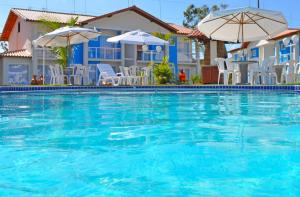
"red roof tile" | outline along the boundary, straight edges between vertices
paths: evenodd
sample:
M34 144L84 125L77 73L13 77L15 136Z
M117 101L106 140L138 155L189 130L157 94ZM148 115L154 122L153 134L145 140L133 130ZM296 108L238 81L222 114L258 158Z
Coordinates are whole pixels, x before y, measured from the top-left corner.
M90 19L95 17L96 16L87 15L72 13L66 13L50 11L42 10L20 9L22 8L12 8L11 11L15 13L19 16L23 18L28 21L39 21L42 19L46 19L54 22L63 23L68 23L68 22L72 16L73 18L78 17L78 24L83 21L86 20Z
M295 34L300 33L300 29L298 28L290 28L286 30L272 38L270 39L273 40L277 40L281 39L285 37L291 36Z
M24 49L20 50L12 51L3 52L5 53L0 53L0 56L3 57L17 57L30 58L32 57L31 53Z
M188 35L189 38L196 38L200 40L207 40L210 38L206 38L208 37L197 29L196 29L194 30L189 34Z
M177 32L175 33L182 35L188 36L190 38L195 38L201 40L206 40L208 39L203 33L196 29L193 29L195 30L186 27L171 23L168 24L177 29Z
M78 14L65 13L48 11L42 10L35 10L16 8L12 8L10 11L7 19L1 36L0 35L0 40L4 41L8 41L10 34L15 23L18 17L20 17L27 21L39 21L42 19L46 19L53 22L56 22L64 24L68 22L72 16L73 18L78 17L78 24L83 21L89 19L94 18L94 16Z
M186 27L171 23L168 23L169 25L176 29L177 32L175 33L183 35L187 35L191 33L192 33L193 30L189 28L186 28Z
M291 36L295 34L300 33L300 29L298 28L290 28L286 30L272 38L269 40L279 40L286 37ZM229 51L230 53L234 52L247 48L249 44L248 42L244 43L243 42L242 46L236 49L231 50Z

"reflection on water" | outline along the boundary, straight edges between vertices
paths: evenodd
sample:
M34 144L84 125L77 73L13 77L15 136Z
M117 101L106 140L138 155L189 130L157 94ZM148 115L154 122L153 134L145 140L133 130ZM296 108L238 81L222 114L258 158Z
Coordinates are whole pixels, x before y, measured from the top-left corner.
M294 187L300 184L299 146L300 136L300 94L295 94L257 91L251 92L179 92L171 94L167 92L109 92L53 93L0 94L0 174L0 195L49 195L84 196L92 193L103 196L131 196L184 195L188 193L203 196L242 196L272 194L284 194L288 191L296 197L300 191Z

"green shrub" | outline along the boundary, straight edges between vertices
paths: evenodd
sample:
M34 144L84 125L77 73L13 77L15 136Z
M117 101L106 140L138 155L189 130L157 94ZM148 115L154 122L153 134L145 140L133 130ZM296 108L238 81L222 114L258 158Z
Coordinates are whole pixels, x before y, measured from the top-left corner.
M154 74L155 78L159 85L160 84L165 84L170 82L172 78L172 71L169 64L169 60L167 56L165 56L160 64L156 64L154 68Z
M198 75L193 75L191 78L193 84L197 84L201 83L201 77Z

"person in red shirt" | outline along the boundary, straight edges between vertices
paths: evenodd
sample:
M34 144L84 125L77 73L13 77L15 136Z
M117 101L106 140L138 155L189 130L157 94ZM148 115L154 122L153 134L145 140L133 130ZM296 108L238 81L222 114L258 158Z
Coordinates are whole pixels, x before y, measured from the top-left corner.
M183 70L184 69L181 69L179 75L179 81L183 83L186 82L186 75Z

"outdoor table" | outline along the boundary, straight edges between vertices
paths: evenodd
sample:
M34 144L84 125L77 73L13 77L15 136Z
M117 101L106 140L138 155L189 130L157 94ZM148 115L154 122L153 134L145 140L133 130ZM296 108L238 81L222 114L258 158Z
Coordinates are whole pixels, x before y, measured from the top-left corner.
M235 63L239 65L241 76L241 84L248 84L248 65L255 64L259 63L257 62L259 61L250 60L246 60L248 61L232 61L232 63Z

